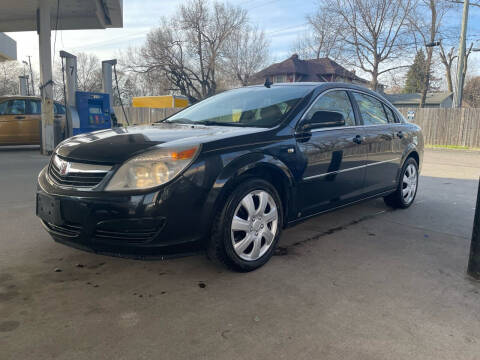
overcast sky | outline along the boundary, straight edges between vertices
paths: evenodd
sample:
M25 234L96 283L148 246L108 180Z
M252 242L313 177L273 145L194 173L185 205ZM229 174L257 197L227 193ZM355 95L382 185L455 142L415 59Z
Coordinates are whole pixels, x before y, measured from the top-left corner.
M65 50L72 53L84 52L94 53L102 60L114 58L119 54L119 50L123 50L131 46L141 46L149 30L159 25L160 17L173 15L182 0L124 0L124 27L120 29L73 31L57 31L55 45L56 61L58 61L58 50ZM291 55L291 48L297 36L305 32L305 15L313 11L318 1L314 0L232 0L229 2L243 6L248 10L251 22L257 24L266 31L271 43L272 60L279 61ZM36 32L22 32L18 33L6 33L17 41L18 60L21 61L31 54L34 65L38 67L38 37ZM476 40L480 39L480 9L471 7L468 40ZM446 19L451 27L459 32L461 17L461 5L458 5L458 11ZM476 53L472 58L471 66L476 73L480 73L480 66L474 64L480 63L480 53ZM56 33L52 32L52 49ZM480 48L480 41L475 44Z

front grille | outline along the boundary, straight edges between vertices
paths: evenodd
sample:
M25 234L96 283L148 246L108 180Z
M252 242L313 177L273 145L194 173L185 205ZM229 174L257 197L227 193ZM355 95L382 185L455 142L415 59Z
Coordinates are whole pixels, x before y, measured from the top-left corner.
M55 225L51 223L44 221L43 220L43 224L51 231L63 236L68 237L77 237L80 233L82 229L82 227L78 225L71 224Z
M65 186L91 188L99 184L104 178L110 169L112 167L108 166L87 164L85 163L69 162L60 158L55 154L49 166L49 176L57 184Z

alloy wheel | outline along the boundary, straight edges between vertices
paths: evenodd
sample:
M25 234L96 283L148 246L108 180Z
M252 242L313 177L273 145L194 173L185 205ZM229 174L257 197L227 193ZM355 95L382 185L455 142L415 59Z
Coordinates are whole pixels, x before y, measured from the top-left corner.
M416 167L412 164L409 164L406 168L404 174L402 182L402 196L404 201L407 205L411 203L415 197L418 181L418 175Z
M256 190L250 192L241 200L234 213L231 225L231 238L234 251L241 259L248 261L254 261L259 259L270 249L277 234L278 224L278 213L276 204L273 198L267 191L261 190Z

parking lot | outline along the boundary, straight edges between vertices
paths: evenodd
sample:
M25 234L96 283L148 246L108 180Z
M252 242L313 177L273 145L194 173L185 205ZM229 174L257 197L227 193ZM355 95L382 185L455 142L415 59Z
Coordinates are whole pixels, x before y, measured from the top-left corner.
M317 217L285 231L277 255L266 266L252 273L238 274L214 266L202 255L159 261L143 261L108 257L79 251L53 242L35 216L35 178L48 160L34 148L0 148L0 359L314 359L478 359L480 355L480 284L469 279L465 272L467 262L480 166L480 152L427 149L416 202L410 209L392 211L379 199Z

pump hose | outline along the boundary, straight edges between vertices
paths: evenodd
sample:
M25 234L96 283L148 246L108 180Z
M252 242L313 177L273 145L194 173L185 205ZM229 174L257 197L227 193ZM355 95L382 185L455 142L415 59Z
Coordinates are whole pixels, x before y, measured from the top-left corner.
M62 72L63 92L63 97L64 95L63 102L65 110L65 119L67 119L68 115L66 100L66 92L65 73L64 63L64 59L62 56L61 60L62 64ZM70 133L70 125L68 121L65 121L65 123L64 138L65 138L69 137Z
M128 118L126 114L125 110L121 96L119 87L118 82L116 67L116 65L113 65L115 79L117 91L120 103L125 119L125 120L127 123L127 125L130 125Z

